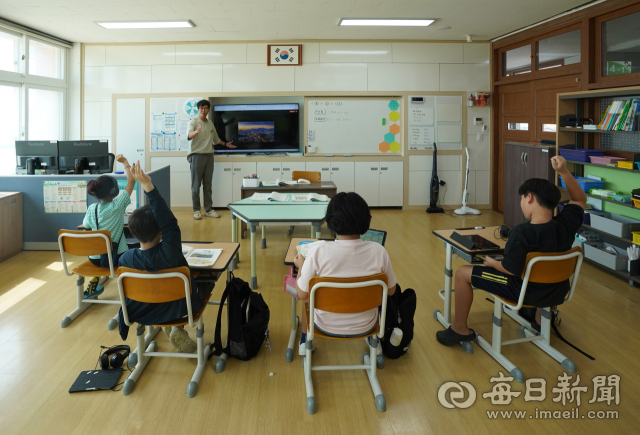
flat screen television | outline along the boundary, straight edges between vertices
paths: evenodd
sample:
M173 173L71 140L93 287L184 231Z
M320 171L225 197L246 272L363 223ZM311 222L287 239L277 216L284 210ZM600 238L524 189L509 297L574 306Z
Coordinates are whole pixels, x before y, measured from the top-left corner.
M226 142L231 141L238 147L232 149L222 145L214 145L215 153L248 153L298 152L300 147L299 140L299 105L294 102L289 104L268 104L214 105L213 122L220 139Z
M79 165L78 169L82 171L88 171L93 174L104 173L110 173L113 169L113 161L109 156L108 145L108 141L104 140L77 140L73 141L59 141L59 168L61 173L76 173L76 160L78 160Z
M47 174L58 174L58 141L46 141L15 141L16 159L16 174L22 174L27 173L27 160L32 160L32 169L36 170L40 170L44 169Z

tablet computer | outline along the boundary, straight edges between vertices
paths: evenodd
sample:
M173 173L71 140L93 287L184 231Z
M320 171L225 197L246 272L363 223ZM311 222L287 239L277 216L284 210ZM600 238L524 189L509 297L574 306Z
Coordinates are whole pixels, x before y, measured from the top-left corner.
M365 234L361 235L361 240L366 241L371 241L376 242L384 246L386 240L387 232L381 230L369 229Z

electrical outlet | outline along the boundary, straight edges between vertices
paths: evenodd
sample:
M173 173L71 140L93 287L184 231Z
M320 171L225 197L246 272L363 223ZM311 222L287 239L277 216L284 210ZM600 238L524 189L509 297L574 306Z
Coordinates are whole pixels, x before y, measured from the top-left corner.
M487 125L483 125L482 127L482 131L485 132L489 131L488 130L488 126Z

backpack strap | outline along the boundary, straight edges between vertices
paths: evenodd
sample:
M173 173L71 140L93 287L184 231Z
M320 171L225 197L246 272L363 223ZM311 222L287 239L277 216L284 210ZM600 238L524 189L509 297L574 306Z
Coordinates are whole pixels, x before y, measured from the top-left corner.
M220 356L223 352L228 353L229 343L227 343L227 347L225 348L222 347L221 333L221 325L222 313L224 308L224 304L227 300L229 293L230 287L229 283L235 278L232 273L230 273L231 279L225 288L221 298L217 317L214 338L214 343L212 344L211 351L208 357L209 360L213 355Z

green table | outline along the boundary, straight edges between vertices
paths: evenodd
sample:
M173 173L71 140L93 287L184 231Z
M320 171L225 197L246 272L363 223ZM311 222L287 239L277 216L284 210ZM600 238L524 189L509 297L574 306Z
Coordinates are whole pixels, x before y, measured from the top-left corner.
M257 289L256 258L256 227L263 226L262 248L266 248L266 241L264 237L264 226L271 225L311 225L311 237L320 237L320 227L324 223L328 202L292 202L290 194L287 202L255 201L248 198L227 205L231 212L232 226L232 242L239 242L238 219L244 222L250 227L251 259L251 281L250 285L252 289ZM237 254L232 261L231 269L236 269L238 258Z

